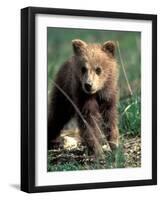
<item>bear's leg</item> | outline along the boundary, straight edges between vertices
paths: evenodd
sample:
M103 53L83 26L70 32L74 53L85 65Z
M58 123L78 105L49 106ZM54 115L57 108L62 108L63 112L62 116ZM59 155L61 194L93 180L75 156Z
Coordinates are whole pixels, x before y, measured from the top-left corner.
M78 124L80 131L83 143L87 146L88 150L93 153L100 158L104 157L103 156L103 153L101 143L102 143L101 138L102 140L101 130L100 126L101 116L99 112L98 105L95 99L91 99L87 101L89 102L85 102L84 106L81 109L82 118L78 114L77 118L78 120Z
M53 146L53 141L55 141L58 137L65 124L67 124L69 120L73 117L74 113L73 107L72 107L70 103L62 93L56 89L54 89L54 93L52 94L51 95L51 99L48 111L48 149L51 149Z
M104 105L103 104L102 111L103 125L105 133L105 135L107 139L112 150L114 150L118 147L119 143L119 133L117 125L117 114L116 105L114 104L109 105L108 103Z

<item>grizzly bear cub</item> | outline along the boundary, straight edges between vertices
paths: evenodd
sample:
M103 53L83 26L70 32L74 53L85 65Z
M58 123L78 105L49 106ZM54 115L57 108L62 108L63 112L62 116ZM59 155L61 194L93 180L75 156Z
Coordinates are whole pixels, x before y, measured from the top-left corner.
M102 152L102 139L101 131L102 129L110 146L113 149L118 146L119 134L117 124L117 112L116 108L117 94L117 86L118 74L117 65L115 57L115 43L111 41L106 41L103 45L97 44L90 44L78 39L72 41L74 56L63 64L58 72L53 84L53 87L50 94L50 100L48 112L48 149L52 148L52 142L56 140L64 126L71 118L76 117L80 131L80 135L82 140L95 155L100 155Z

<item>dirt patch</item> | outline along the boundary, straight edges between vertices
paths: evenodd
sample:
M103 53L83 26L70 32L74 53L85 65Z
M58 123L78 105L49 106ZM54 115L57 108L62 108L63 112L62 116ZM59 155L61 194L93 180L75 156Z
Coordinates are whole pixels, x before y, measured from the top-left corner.
M56 147L55 146L53 150L48 151L48 171L59 171L87 169L99 169L116 168L139 167L141 166L141 141L140 137L124 137L121 141L121 142L120 146L116 152L111 152L109 146L105 145L103 146L104 154L105 155L104 159L99 159L93 156L89 156L86 147L81 145L80 140L80 139L76 133L74 137L72 131L70 134L66 134L62 135L61 142L61 147L60 145Z
M133 137L135 138L129 137L131 138L124 138L123 146L125 159L125 167L141 167L141 138L139 137Z

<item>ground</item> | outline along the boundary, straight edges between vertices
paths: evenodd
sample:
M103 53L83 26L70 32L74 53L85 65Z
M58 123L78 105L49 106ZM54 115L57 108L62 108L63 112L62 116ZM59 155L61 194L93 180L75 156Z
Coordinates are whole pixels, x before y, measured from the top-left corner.
M98 169L117 168L140 167L141 165L141 141L140 136L131 137L133 136L131 136L121 137L120 141L120 145L118 149L114 152L111 152L108 146L106 145L103 146L104 152L104 157L103 159L99 159L92 156L88 156L86 147L82 146L79 139L78 132L73 133L72 131L68 131L68 132L63 133L61 137L62 142L62 146L58 146L53 149L48 151L48 171L66 171L77 170Z

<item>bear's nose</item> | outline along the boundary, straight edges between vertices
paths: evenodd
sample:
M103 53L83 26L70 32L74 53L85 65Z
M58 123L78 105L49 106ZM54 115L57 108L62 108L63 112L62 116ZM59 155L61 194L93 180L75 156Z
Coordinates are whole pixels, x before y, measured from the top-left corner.
M85 83L85 88L89 93L91 91L92 85L89 83Z

